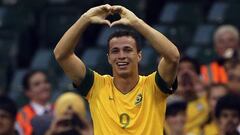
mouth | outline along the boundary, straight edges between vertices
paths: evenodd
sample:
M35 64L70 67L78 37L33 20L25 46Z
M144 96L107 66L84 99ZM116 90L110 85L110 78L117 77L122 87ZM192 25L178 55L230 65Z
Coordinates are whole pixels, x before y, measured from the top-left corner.
M124 69L128 67L127 66L130 64L127 62L118 62L116 63L117 65L120 69Z

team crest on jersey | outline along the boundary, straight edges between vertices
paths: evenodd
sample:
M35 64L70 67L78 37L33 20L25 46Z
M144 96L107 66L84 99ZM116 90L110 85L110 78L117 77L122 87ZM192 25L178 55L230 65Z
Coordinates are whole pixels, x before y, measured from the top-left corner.
M143 98L141 93L139 94L138 94L135 101L135 105L137 106L141 105L142 101L142 97Z

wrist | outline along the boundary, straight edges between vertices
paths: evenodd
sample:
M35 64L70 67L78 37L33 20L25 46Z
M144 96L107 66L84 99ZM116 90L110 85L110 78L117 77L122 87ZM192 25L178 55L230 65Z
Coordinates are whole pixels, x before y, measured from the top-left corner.
M92 23L91 22L91 20L89 16L85 14L84 14L79 18L81 19L79 19L81 23L88 24Z
M136 29L141 28L143 21L143 20L139 18L135 18L137 19L131 21L131 23L130 23L132 27Z

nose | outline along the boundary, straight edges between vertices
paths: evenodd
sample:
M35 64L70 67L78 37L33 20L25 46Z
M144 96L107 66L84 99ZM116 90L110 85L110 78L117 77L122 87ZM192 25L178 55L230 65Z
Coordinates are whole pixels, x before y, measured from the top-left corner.
M125 55L124 51L120 51L118 56L120 56L117 58L121 59L125 59L126 57L126 53Z

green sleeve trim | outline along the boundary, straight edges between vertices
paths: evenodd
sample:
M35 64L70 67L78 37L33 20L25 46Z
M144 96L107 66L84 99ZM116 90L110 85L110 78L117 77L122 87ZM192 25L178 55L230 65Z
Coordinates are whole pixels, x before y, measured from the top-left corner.
M88 93L93 85L94 81L94 72L88 68L86 68L86 74L84 78L81 82L82 83L78 86L76 86L73 82L73 86L77 89L78 93L79 93L83 96L87 96Z
M159 74L158 71L155 76L155 81L158 87L163 93L168 94L172 94L177 90L178 84L177 77L175 80L172 86L170 88L167 84L162 78Z

